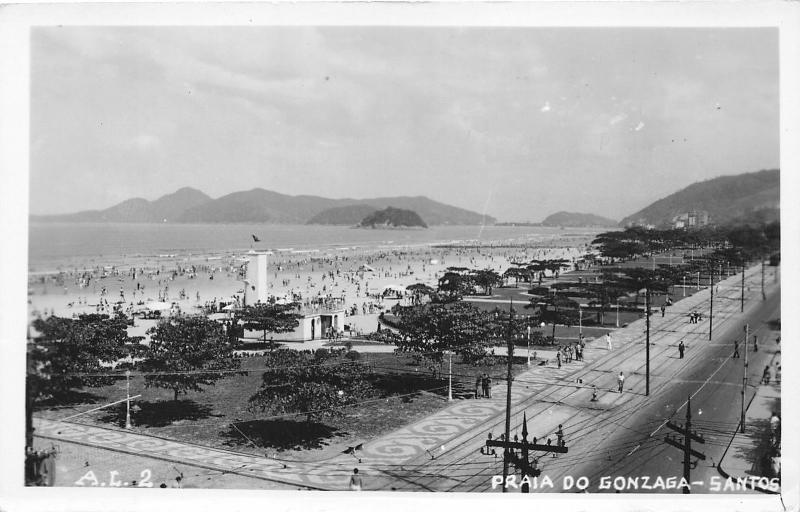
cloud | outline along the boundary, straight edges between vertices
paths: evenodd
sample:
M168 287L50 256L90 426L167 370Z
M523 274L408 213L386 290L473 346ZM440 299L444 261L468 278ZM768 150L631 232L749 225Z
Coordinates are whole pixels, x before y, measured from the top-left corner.
M644 123L640 121L634 129L635 131L639 131L643 129L645 125Z
M144 151L148 151L156 148L160 146L161 142L160 138L154 135L148 134L139 134L132 138L129 143L129 147L138 150Z
M549 112L551 109L550 103L548 102L547 101L543 107L541 107L540 111L544 113L545 112Z
M624 120L627 118L627 114L619 114L615 116L610 119L609 124L611 125L615 125Z

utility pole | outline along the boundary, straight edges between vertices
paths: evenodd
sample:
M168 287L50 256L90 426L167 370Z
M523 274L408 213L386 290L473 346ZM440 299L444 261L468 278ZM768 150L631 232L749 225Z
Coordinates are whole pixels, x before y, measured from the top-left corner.
M765 261L762 253L761 262L761 288L762 300L766 300L765 289Z
M683 297L686 297L686 276L684 273L683 278Z
M741 289L741 303L740 312L743 312L744 308L744 303L745 293L744 295L745 287L745 264L743 260L742 264L742 268Z
M506 405L505 434L504 439L508 442L510 434L511 408L511 389L513 376L512 373L513 343L511 335L513 316L513 297L510 302L509 317L509 323L507 339L507 390ZM509 447L505 447L504 452L503 477L503 488L502 492L506 493L506 485L508 474L510 458Z
M704 438L691 430L691 395L687 400L687 404L686 423L685 428L668 421L667 426L683 436L683 443L674 439L668 434L665 438L666 443L683 450L684 454L683 467L683 477L688 484L691 485L691 479L690 475L691 469L691 456L694 456L701 460L707 459L704 454L696 451L691 448L691 442L693 439L699 443L704 444ZM683 487L683 494L691 494L690 487Z
M650 388L650 291L649 286L645 290L646 305L645 309L646 323L646 392L646 396L649 396Z
M748 360L748 351L749 329L749 324L746 324L744 328L745 332L744 355L743 383L741 393L741 415L740 419L741 431L743 434L745 431L745 408L746 390L747 382Z
M710 342L712 338L713 318L713 312L714 290L714 284L713 267L711 264L710 269L711 276L710 277L711 281L710 290L710 301L709 324L709 328L708 339Z
M490 448L497 447L504 449L504 468L508 468L509 462L521 471L523 477L528 476L538 477L541 473L534 460L534 466L530 465L529 456L530 451L538 451L556 453L568 453L568 449L563 439L552 445L548 437L547 444L538 444L535 436L532 443L527 441L528 432L526 415L524 412L522 428L522 441L517 441L515 436L515 441L510 441L507 435L502 437L498 440L494 440L490 432L485 445L486 451L482 446L481 453L487 455L496 455L495 451ZM507 472L506 470L503 481L503 492L506 492ZM520 491L528 494L529 488L525 483ZM520 450L521 454L516 454L513 450Z

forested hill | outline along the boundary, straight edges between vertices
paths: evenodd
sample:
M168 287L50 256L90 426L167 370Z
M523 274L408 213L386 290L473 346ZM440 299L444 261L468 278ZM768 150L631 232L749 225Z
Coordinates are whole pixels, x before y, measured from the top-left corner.
M414 227L427 228L426 224L416 212L409 210L388 207L385 209L374 212L368 215L359 223L359 227L380 228Z
M735 220L740 221L755 218L763 218L770 220L777 217L780 206L780 171L775 169L730 176L724 176L693 184L660 200L625 218L620 223L621 227L636 224L651 224L661 228L668 225L676 215L695 210L707 211L709 215L709 224L725 224Z

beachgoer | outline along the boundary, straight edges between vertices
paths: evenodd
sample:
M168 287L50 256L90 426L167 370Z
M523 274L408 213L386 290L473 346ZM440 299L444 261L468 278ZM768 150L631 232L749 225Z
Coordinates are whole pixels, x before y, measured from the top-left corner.
M732 358L740 358L739 349L739 344L738 339L736 340L734 340L734 352Z
M597 395L597 389L595 385L593 385L592 388L592 396L591 401L594 402L598 400Z
M679 358L682 359L684 358L684 354L685 348L683 340L680 340L678 347L679 354Z
M349 486L351 491L361 491L363 484L361 476L358 473L358 468L354 468L353 473L350 479Z
M754 347L753 352L758 352L758 338L755 334L753 337Z
M487 374L486 382L487 388L487 396L488 398L492 398L492 381L491 376Z
M766 366L762 375L762 383L766 385L770 384L771 376L771 371L769 366Z
M610 333L605 334L607 349L609 351L613 349L612 338Z
M780 418L777 414L777 413L773 411L770 420L770 426L772 430L773 433L777 432L780 426Z
M625 379L623 372L620 372L617 378L618 382L618 392L622 393Z
M479 374L476 378L475 385L475 397L476 399L480 397L482 395L480 395L482 380L480 375Z
M183 475L181 474L175 478L175 482L172 484L172 488L182 489L183 487L182 479Z

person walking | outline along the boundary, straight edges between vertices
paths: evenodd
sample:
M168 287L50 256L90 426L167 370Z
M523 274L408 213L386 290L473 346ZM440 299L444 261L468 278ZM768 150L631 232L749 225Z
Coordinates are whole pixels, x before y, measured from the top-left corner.
M739 349L739 344L738 339L736 340L734 340L734 352L732 358L740 358Z
M593 385L592 388L592 396L591 401L594 402L598 401L597 394L597 389L595 385Z
M753 337L753 341L754 347L753 352L758 352L758 338L755 334Z
M481 388L482 382L481 375L476 376L475 387L475 397L476 399L480 397Z
M487 374L486 381L487 391L487 395L486 393L487 398L492 398L492 381L491 376Z
M557 364L557 365L560 370L561 366L561 349L559 349L556 354Z
M681 359L685 358L684 357L685 346L683 340L680 340L678 347L679 354L679 358Z
M362 478L359 474L358 468L354 468L353 473L350 480L349 485L351 491L361 491L363 486Z
M488 396L488 374L484 373L481 379L482 394L483 398Z
M762 375L762 383L766 385L769 385L771 378L771 371L769 365L767 365L764 370L763 374Z
M624 382L625 378L623 372L621 371L618 376L617 378L618 382L618 392L621 393L623 392Z
M666 306L663 303L660 308L662 317L662 319L665 315Z
M610 333L607 333L605 336L606 340L607 350L611 351L613 349L612 338Z
M563 440L564 436L563 429L561 424L558 424L558 429L556 433L558 446L562 446L564 445L564 441Z

